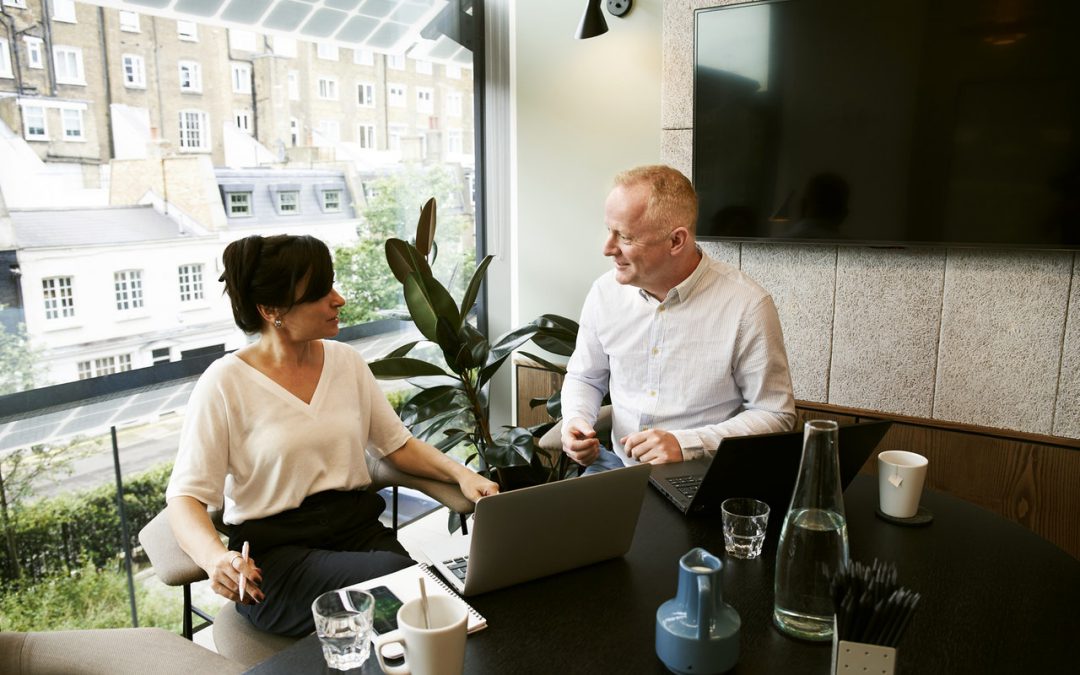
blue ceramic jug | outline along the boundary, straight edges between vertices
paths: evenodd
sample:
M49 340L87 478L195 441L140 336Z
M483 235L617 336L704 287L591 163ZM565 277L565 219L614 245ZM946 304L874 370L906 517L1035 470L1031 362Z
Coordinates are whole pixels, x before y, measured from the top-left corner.
M738 658L741 620L736 610L722 600L721 577L722 562L703 548L693 548L679 560L679 577L676 597L663 603L656 612L656 651L659 658L671 671L685 675L717 674L725 672L735 665Z

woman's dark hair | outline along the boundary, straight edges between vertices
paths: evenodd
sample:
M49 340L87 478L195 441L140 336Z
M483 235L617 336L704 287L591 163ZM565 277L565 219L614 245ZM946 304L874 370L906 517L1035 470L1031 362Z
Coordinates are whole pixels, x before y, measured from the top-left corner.
M264 324L258 309L259 305L278 308L286 313L296 304L314 301L327 295L332 289L334 274L330 252L323 242L311 236L279 235L265 237L254 235L229 243L223 254L224 271L219 280L225 282L225 291L229 296L235 321L241 329L250 334L259 332ZM296 298L296 288L306 276L308 284L302 297Z

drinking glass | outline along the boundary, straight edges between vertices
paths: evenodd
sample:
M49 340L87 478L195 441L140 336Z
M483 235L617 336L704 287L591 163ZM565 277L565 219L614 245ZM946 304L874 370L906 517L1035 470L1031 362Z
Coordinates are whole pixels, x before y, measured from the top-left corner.
M730 498L721 503L723 529L726 551L730 556L746 559L752 559L760 556L765 536L770 508L766 503L752 498Z
M321 594L311 605L317 632L328 668L340 670L349 670L363 666L369 655L374 599L367 591L354 589L340 589Z

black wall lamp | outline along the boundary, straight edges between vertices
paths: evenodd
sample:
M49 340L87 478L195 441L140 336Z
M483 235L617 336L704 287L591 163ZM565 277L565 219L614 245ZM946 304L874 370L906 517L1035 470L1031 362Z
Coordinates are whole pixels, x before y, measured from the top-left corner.
M577 29L576 39L586 39L602 35L608 31L608 27L601 10L601 0L589 0ZM632 6L632 0L606 0L608 13L616 17L623 17L629 12Z

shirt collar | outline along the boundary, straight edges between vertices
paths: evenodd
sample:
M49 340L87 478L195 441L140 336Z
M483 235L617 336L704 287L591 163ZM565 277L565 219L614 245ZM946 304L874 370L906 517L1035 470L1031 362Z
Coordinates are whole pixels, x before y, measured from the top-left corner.
M696 251L700 256L699 261L693 272L685 279L669 291L668 295L660 303L672 302L671 303L685 302L691 296L703 277L708 266L707 260L708 256L704 252L698 245L695 245ZM646 300L656 300L643 289L639 289L639 295Z

